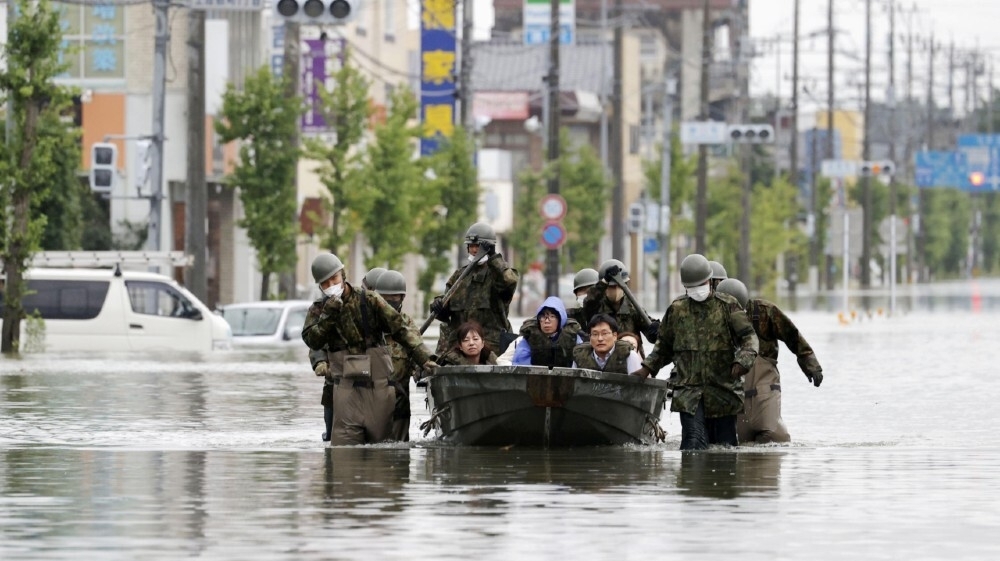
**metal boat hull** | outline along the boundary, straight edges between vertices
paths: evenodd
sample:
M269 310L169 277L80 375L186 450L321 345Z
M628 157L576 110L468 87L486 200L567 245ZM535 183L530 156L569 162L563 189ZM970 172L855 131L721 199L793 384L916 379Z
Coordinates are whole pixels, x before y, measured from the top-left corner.
M432 413L432 423L440 440L465 445L515 445L564 447L654 442L657 423L665 401L668 387L665 381L582 369L511 366L494 367L482 366L453 367L439 367L427 384L428 405Z

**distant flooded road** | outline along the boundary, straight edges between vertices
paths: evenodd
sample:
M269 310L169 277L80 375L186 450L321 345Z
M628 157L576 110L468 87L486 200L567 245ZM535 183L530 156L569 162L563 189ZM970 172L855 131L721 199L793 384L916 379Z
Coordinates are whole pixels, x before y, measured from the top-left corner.
M832 311L791 313L816 352L827 376L821 388L811 387L784 346L780 354L784 415L794 441L791 445L680 453L677 414L662 416L668 439L661 445L567 450L454 448L423 438L416 426L428 417L421 388L413 391L412 443L330 449L322 444L321 381L310 373L304 349L270 352L222 352L209 355L108 355L53 353L0 360L0 560L237 559L246 561L352 559L754 559L935 560L1000 559L1000 453L995 416L1000 400L1000 308L987 293L976 308L951 304L844 323ZM943 297L952 304L966 297Z

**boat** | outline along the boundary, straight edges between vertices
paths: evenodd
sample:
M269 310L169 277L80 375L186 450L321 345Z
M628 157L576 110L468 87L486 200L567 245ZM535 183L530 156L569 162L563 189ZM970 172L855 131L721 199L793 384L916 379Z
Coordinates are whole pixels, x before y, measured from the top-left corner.
M663 439L664 433L659 425L659 418L667 397L667 381L577 368L553 368L526 366L442 366L426 379L427 402L432 417L422 425L425 436L433 429L439 441L463 445L568 447L652 443Z

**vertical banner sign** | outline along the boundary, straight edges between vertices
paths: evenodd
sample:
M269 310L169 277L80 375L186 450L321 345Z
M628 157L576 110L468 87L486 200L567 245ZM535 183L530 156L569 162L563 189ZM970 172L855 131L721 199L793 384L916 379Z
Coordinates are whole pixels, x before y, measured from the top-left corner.
M456 58L456 0L421 0L421 119L424 126L424 134L421 140L421 155L428 155L436 151L442 139L451 137L454 129L455 98L457 73Z
M321 39L303 41L307 47L302 55L301 68L301 85L306 109L301 118L301 131L306 134L319 132L326 129L326 124L319 92L320 88L325 87L326 79L326 54L325 41Z

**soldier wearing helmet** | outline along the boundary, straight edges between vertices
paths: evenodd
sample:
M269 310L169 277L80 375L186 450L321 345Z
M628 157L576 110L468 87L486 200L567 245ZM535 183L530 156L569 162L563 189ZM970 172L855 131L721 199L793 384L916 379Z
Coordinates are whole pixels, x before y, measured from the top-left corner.
M717 261L709 261L712 270L712 274L709 285L711 290L715 290L721 281L728 278L727 271L721 263Z
M800 368L810 382L819 387L823 380L822 368L816 359L814 351L795 325L774 303L761 299L750 299L746 286L737 279L726 279L717 286L717 292L732 295L746 312L759 340L759 353L752 367L744 380L745 409L737 416L737 433L741 443L790 442L790 436L781 416L781 399L780 376L777 366L778 350L778 341L783 341L790 351L795 354Z
M569 317L577 321L585 331L589 319L584 312L583 304L590 288L597 284L600 277L597 270L590 268L584 268L577 272L573 280L573 289L576 300L577 306L567 310Z
M333 421L330 436L331 445L362 444L388 440L391 436L393 413L396 401L396 391L391 383L392 369L389 352L385 344L385 337L390 336L402 346L409 358L428 370L438 366L430 359L417 329L407 326L403 317L377 293L363 289L355 289L345 280L344 265L335 254L320 254L312 262L312 274L325 296L310 307L302 331L303 340L313 350L327 352L328 378L334 387L332 393Z
M743 411L743 377L752 367L758 352L758 339L746 315L735 298L725 293L713 293L709 286L712 270L708 260L700 254L691 254L683 260L680 267L681 279L687 294L674 300L665 313L656 344L635 374L644 378L655 374L667 364L674 363L671 410L679 413L682 427L681 450L694 450L707 448L711 444L737 445L736 416Z
M362 279L362 287L368 290L376 290L376 286L381 275L388 271L386 268L380 267L376 267L369 270Z
M393 367L391 380L396 390L396 401L393 416L392 441L409 441L409 434L411 411L409 398L410 394L410 376L419 380L421 372L420 365L414 362L408 355L405 348L390 335L387 339ZM406 282L404 277L399 271L387 270L377 278L374 288L390 306L400 313L408 327L417 330L417 326L410 316L401 311L406 294Z
M509 306L516 290L519 277L518 271L512 268L496 250L497 238L492 226L478 221L468 229L465 239L469 263L454 272L446 284L447 291L453 291L447 302L440 295L431 303L431 313L441 321L440 334L436 351L440 355L451 349L456 342L455 335L459 326L472 320L482 327L486 344L496 353L502 352L502 340L508 341L513 339L508 318ZM457 280L467 268L472 268L459 285L455 285Z
M582 305L585 321L580 321L581 325L589 325L591 319L598 314L606 314L615 319L621 332L643 333L650 342L655 342L657 338L660 322L656 320L646 321L648 315L635 310L631 302L626 299L623 289L618 285L619 281L628 283L630 279L629 274L623 263L616 259L610 259L602 263L598 270L599 281L589 289Z

